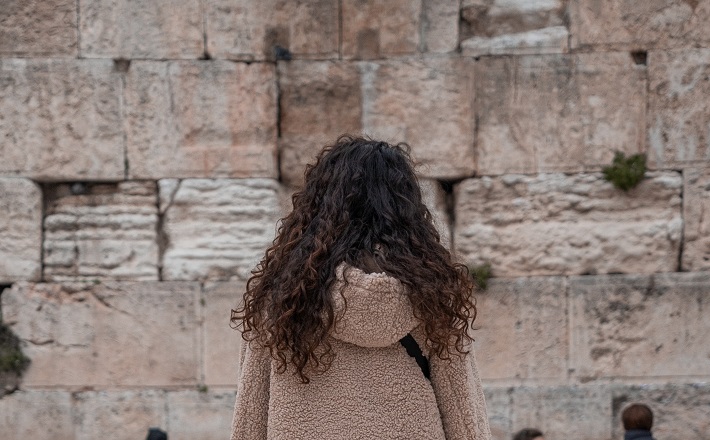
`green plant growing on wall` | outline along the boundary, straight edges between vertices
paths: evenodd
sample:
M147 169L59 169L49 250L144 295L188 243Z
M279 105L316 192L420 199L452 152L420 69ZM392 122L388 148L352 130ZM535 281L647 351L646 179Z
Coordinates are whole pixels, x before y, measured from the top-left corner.
M646 158L645 154L635 154L627 158L623 152L616 152L611 166L604 167L602 171L605 179L610 182L616 187L622 190L626 191L638 185L643 180L646 169Z
M492 274L492 269L490 263L487 262L481 265L471 266L468 267L470 276L471 275L476 286L482 290L486 290L488 286L488 281Z
M30 359L22 353L20 346L20 339L4 324L0 322L0 373L11 373L20 376L30 364Z

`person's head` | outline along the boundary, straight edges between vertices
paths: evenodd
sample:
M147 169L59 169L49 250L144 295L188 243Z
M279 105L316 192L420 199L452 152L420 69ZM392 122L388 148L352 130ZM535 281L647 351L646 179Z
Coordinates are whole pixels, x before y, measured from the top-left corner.
M532 428L526 428L519 431L513 436L513 440L544 440L543 434L540 430Z
M472 296L473 284L464 265L454 262L449 252L441 243L430 212L424 204L408 145L395 145L359 137L343 136L319 153L314 163L306 166L304 187L292 196L293 209L280 223L276 237L247 283L243 307L232 311L232 324L237 327L243 326L244 337L269 348L282 372L290 364L294 365L302 381L308 382L307 370L323 371L329 367L333 353L326 337L335 321L332 299L329 290L335 278L335 267L344 261L357 267L362 258L374 255L376 247L382 256L376 263L383 271L401 281L410 297L415 314L424 324L430 345L439 357L447 357L451 346L463 353L465 343L470 342L469 325L476 312Z
M653 414L651 410L647 405L635 403L628 406L622 412L622 422L625 430L646 430L650 431L652 429L653 421Z

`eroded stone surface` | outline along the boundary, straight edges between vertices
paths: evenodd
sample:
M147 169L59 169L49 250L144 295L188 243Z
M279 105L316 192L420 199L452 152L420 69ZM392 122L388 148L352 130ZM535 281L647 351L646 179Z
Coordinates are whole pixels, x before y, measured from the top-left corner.
M239 359L242 341L241 332L230 327L231 310L240 305L246 288L246 283L242 281L212 283L206 286L203 291L204 361L204 381L207 386L220 385L236 386L239 375Z
M63 391L29 390L31 391L17 391L0 399L0 430L3 439L43 439L64 440L75 440L75 429L72 418L72 404L70 392Z
M42 194L40 188L30 180L19 178L0 178L0 233L0 283L8 283L20 280L38 280L41 275L41 254L40 250L42 241Z
M339 13L338 2L327 0L308 1L304 0L218 0L205 2L205 19L207 38L207 49L210 55L216 58L224 58L248 60L271 60L275 58L277 47L287 51L296 58L337 58L339 41Z
M270 179L187 179L174 186L168 181L160 180L161 200L167 200L167 205L161 205L161 210L164 214L164 228L167 244L163 260L163 279L176 280L212 280L247 279L251 271L261 259L275 235L277 221L281 216L278 193L278 182ZM173 196L164 196L170 191Z
M570 365L578 379L584 381L602 377L687 376L707 375L710 350L707 341L710 336L710 322L707 318L708 303L710 296L710 273L677 273L673 274L657 274L652 277L637 275L602 277L582 277L570 279L571 335L572 339Z
M487 414L489 421L492 437L495 440L509 440L513 434L511 423L512 396L513 388L501 388L484 385L484 392L486 403Z
M264 63L245 64L226 61L181 61L167 62L139 61L132 62L127 76L126 97L127 146L130 176L138 178L193 177L276 177L276 88L274 66Z
M78 0L81 55L84 57L133 59L138 58L187 58L194 59L203 55L203 20L200 0L140 0L127 2L119 0Z
M684 242L682 258L682 266L684 271L710 270L710 168L703 169L687 169L683 171L684 185L683 193L684 201L683 206L684 228L683 238Z
M61 184L49 188L44 223L44 271L45 281L70 280L120 279L127 280L158 280L158 248L156 227L158 220L156 186L154 182L141 182L126 181L115 184Z
M707 97L710 93L710 48L684 51L654 51L649 54L649 94L648 137L649 166L660 169L697 166L710 164L710 131L707 126L710 113Z
M1 296L3 319L24 343L23 350L32 362L24 377L23 386L139 386L195 385L198 379L197 330L197 302L199 285L195 283L161 282L129 282L38 284L20 282L5 290Z
M681 209L681 176L674 172L648 173L640 185L626 193L615 188L599 174L542 174L534 176L510 175L497 178L485 177L465 180L455 188L456 218L454 244L458 253L473 266L491 262L494 276L504 277L538 275L608 273L646 273L675 271L677 267L682 226Z
M208 440L223 440L230 431L235 401L235 391L212 391L204 392L192 391L179 391L167 393L169 436L170 440L191 440L195 439Z
M76 0L4 0L0 11L0 56L72 56L76 54L77 42L76 15Z
M481 37L475 36L461 42L462 54L466 56L496 55L509 54L515 55L563 53L567 52L569 33L565 26L554 26L546 28L532 30L525 32L489 37Z
M420 26L422 38L421 45L422 50L428 52L436 52L440 53L456 51L458 45L459 25L459 13L460 0L439 0L437 1L422 1L422 7L423 21Z
M56 59L40 60L18 59L0 59L0 140L0 158L0 175L19 175L42 180L73 179L120 179L124 177L123 137L121 125L120 96L121 86L119 75L114 71L112 60L68 60Z
M615 151L631 154L643 151L645 139L645 122L646 94L645 67L634 64L632 57L625 53L607 53L603 54L549 55L483 59L476 64L476 117L478 121L477 147L478 174L491 175L510 173L573 172L597 170L611 162Z

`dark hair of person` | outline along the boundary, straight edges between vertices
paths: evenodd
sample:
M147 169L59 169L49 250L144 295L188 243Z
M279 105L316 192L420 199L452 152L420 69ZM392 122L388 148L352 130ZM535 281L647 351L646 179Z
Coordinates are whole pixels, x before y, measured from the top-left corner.
M540 430L532 428L527 428L519 431L514 435L513 440L532 440L539 437L543 437L543 434Z
M650 408L646 405L636 403L638 404L632 404L622 411L622 422L625 430L646 430L650 431L652 429L653 421L653 414Z
M304 384L310 381L308 374L322 372L329 368L334 357L328 335L336 320L330 288L335 279L335 269L343 261L359 268L374 256L381 270L401 281L411 301L415 315L424 325L427 346L442 359L448 359L451 353L464 354L465 345L471 341L470 324L476 317L472 280L465 265L453 261L451 254L441 243L430 212L424 204L408 145L394 145L360 137L342 136L334 144L324 148L313 163L306 166L304 187L292 196L293 210L279 222L276 237L247 282L243 305L232 311L231 322L234 328L243 328L242 337L269 349L280 373L292 365Z

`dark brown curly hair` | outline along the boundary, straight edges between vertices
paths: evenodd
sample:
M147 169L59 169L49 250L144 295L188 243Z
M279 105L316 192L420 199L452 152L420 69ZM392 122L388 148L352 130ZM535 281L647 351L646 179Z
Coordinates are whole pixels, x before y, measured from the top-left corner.
M472 341L470 326L476 315L472 280L465 265L453 261L452 255L441 243L430 212L424 204L408 146L402 143L395 145L360 137L341 136L335 144L325 147L317 157L315 164L306 166L304 187L292 196L293 209L280 223L276 237L247 282L243 305L232 311L231 320L233 327L242 329L242 337L269 349L272 357L278 362L278 372L284 372L291 363L304 384L309 382L308 374L327 371L334 357L328 337L336 319L330 288L335 278L335 268L343 261L362 268L364 258L376 257L377 265L385 272L401 281L412 303L415 315L424 326L427 346L440 358L445 359L455 351L463 355L467 343Z

